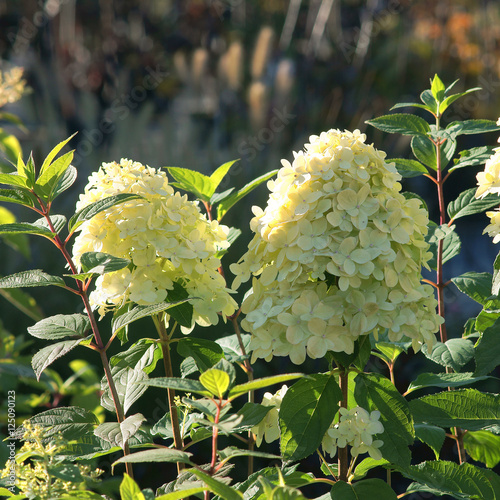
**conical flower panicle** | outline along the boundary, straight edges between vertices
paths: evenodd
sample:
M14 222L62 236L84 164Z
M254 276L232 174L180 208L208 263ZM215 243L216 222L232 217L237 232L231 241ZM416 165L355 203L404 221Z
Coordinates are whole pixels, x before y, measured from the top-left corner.
M143 197L119 204L99 213L81 226L81 231L74 244L73 253L77 265L83 252L102 252L131 260L133 266L100 276L96 281L96 288L90 295L91 304L98 307L100 314L129 302L145 305L163 302L176 281L188 291L190 297L198 297L192 303L194 310L193 321L203 326L217 323L221 312L224 319L236 310L237 305L226 288L225 279L217 272L221 262L216 256L217 252L230 246L227 240L228 228L215 221L209 221L201 213L196 202L189 201L186 195L181 195L169 185L165 173L129 160L122 159L120 163L104 163L100 169L89 177L89 182L77 205L77 210L103 198L121 193L134 193Z
M242 322L243 329L252 333L252 359L263 358L269 360L274 356L289 356L294 363L301 364L307 355L312 358L322 357L329 351L352 353L356 339L363 335L387 329L390 339L397 342L405 336L412 340L414 349L418 350L425 342L431 348L435 340L435 333L443 320L435 312L437 303L431 286L421 284L421 270L431 256L424 238L427 233L428 215L418 199L405 197L401 192L400 176L393 165L384 161L384 153L365 143L366 137L357 130L353 132L332 130L311 138L304 151L294 153L293 163L283 160L277 179L268 183L270 194L266 209L252 208L255 215L250 224L255 234L246 253L231 269L236 276L232 288L237 288L253 276L252 288L243 302L242 310L247 316Z

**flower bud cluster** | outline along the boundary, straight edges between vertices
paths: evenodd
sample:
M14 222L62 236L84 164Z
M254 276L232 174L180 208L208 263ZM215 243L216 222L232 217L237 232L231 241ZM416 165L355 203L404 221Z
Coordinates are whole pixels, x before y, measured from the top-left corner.
M478 187L474 197L477 199L481 199L490 194L495 194L500 195L500 147L494 149L493 155L486 161L484 171L477 173L477 181ZM500 240L500 209L495 209L497 210L485 212L490 219L490 224L484 229L483 234L487 232L490 237L493 237L493 243L498 243ZM500 125L500 117L497 122L497 125ZM497 141L500 142L500 137Z
M268 392L265 393L261 404L263 406L273 406L273 408L268 412L264 418L258 425L253 427L252 431L255 435L256 444L259 448L263 439L265 439L266 443L270 443L276 440L280 437L279 418L279 411L283 397L284 397L288 389L287 385L283 385L281 389L274 395Z
M338 448L343 448L350 445L351 456L355 457L361 454L368 453L370 457L376 460L380 460L382 455L379 449L383 444L383 441L373 439L374 435L384 433L384 428L382 424L379 420L380 416L380 412L376 411L370 413L358 406L349 410L345 408L340 408L339 412L340 414L339 421L332 426L325 435L322 442L322 446L325 452L334 457Z
M435 334L443 320L435 311L437 304L431 286L421 284L421 270L431 256L424 238L427 233L428 216L419 199L406 197L401 194L400 176L393 165L384 161L384 153L365 143L366 136L358 132L331 130L318 136L312 136L304 151L294 153L293 163L283 160L277 179L268 183L271 193L265 210L255 207L251 227L255 234L246 253L231 269L236 276L232 288L237 288L253 276L252 288L243 302L242 310L247 316L242 322L243 329L252 333L252 361L258 358L269 360L274 356L288 356L296 364L302 363L307 355L312 358L322 358L327 351L351 353L359 336L387 329L391 341L399 341L405 336L411 339L416 351L425 343L431 348L435 340Z
M90 295L91 304L98 307L101 316L108 310L130 302L142 305L148 305L164 301L176 281L188 291L190 297L197 297L192 303L194 309L193 320L202 326L218 324L219 312L224 319L235 311L237 306L218 270L220 263L217 253L230 245L227 240L228 228L215 221L209 221L201 213L196 202L189 201L186 195L182 195L169 185L165 173L131 160L122 159L120 163L104 163L100 169L89 177L89 182L77 205L77 211L101 199L121 193L133 193L142 197L119 204L99 213L83 224L73 247L74 262L79 263L81 255L86 252L101 252L132 260L132 265L124 269L102 275L96 281L96 288Z

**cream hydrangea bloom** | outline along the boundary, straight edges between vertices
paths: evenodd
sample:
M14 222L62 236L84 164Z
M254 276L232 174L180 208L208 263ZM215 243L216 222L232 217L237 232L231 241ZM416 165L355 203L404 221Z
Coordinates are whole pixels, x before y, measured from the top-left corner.
M281 389L274 395L268 392L264 394L261 404L263 406L273 406L273 408L267 413L265 417L258 425L253 427L252 431L255 435L256 444L259 448L264 438L266 443L270 443L278 439L280 435L279 420L279 411L283 397L284 397L288 389L287 385L283 385Z
M194 310L193 321L203 326L217 324L220 312L224 320L236 310L237 305L226 286L225 281L218 271L221 262L216 256L217 252L230 246L227 240L228 228L215 221L209 221L201 213L196 202L189 201L186 195L181 195L170 186L165 173L131 160L122 159L119 163L104 163L100 169L89 177L89 181L77 204L77 210L103 198L122 193L139 194L142 198L124 202L99 213L81 226L81 232L75 240L73 251L75 262L79 264L81 255L86 252L102 252L131 260L133 266L100 276L96 281L96 288L90 295L91 304L98 307L101 315L110 309L131 302L141 305L155 304L164 301L176 282L181 284L192 297L199 297L192 302Z
M265 210L255 207L250 225L255 234L246 253L231 269L236 277L233 283L235 289L252 277L252 286L241 307L246 316L241 326L252 335L252 361L258 358L269 360L274 356L289 356L294 363L301 364L306 357L321 358L328 351L352 353L356 338L386 328L392 341L410 338L416 351L425 343L431 348L435 340L435 334L443 320L436 313L436 303L432 287L421 283L421 267L426 266L430 255L425 238L427 233L428 215L418 199L406 199L401 192L400 176L393 165L384 161L384 153L365 143L366 137L357 130L353 132L331 130L310 138L305 150L294 154L293 164L284 159L276 180L267 182L271 193Z
M475 196L476 199L481 199L490 194L495 194L500 195L500 147L494 149L494 154L486 161L484 171L477 174L478 187ZM485 212L490 219L490 224L484 229L483 234L487 232L490 237L493 237L493 243L498 243L500 240L500 213L498 209L497 210ZM500 117L497 121L497 125L500 125ZM497 141L500 142L500 137Z
M322 446L325 452L334 457L338 448L351 447L351 455L355 457L361 454L368 453L370 457L376 460L380 460L382 455L379 449L383 444L383 441L373 439L374 435L384 433L384 428L382 424L379 420L380 416L380 412L376 411L370 413L358 406L349 410L345 408L339 408L339 420L332 425L325 435L322 441Z

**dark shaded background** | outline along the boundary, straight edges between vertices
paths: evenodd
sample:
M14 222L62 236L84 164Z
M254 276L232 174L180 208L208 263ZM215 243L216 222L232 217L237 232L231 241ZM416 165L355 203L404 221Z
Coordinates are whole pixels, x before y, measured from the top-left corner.
M31 149L38 163L58 141L78 131L72 142L80 178L55 210L69 215L89 175L102 162L130 158L154 167L179 166L196 169L208 174L225 161L241 158L225 187L240 187L261 173L280 167L279 158L292 158L292 150L299 150L311 135L332 128L366 130L369 140L392 156L411 157L408 138L383 134L365 125L365 120L384 114L398 101L415 101L437 71L446 85L458 79L457 91L476 86L483 89L453 105L445 121L473 118L496 119L500 113L500 5L495 0L276 0L254 1L235 0L163 1L64 0L16 1L0 0L0 49L3 70L13 65L23 66L32 92L6 110L20 115L28 131L15 130L26 156ZM483 215L459 220L457 229L463 241L462 254L445 265L445 277L450 278L466 271L490 271L497 251L487 236L480 236L488 220ZM64 272L59 256L44 242L35 240L30 263L1 242L0 274L8 274L27 268L40 268L55 274ZM450 337L460 337L464 320L479 310L451 285L446 294ZM72 312L79 302L58 292L34 290L33 295L40 301L46 315ZM247 229L252 204L264 206L267 194L264 187L227 216L225 223ZM5 328L20 336L32 322L15 311L6 301L0 298L0 312ZM476 170L461 169L448 181L446 194L448 202L475 183ZM424 196L435 219L436 213L435 193L431 182L421 178L404 183L406 188ZM230 263L243 253L250 236L248 228L228 256ZM466 138L460 149L496 142L495 135ZM405 386L419 366L405 363L401 368L401 387ZM255 364L260 376L276 369L264 363ZM232 333L226 327L207 332L207 337ZM288 361L278 357L275 364L278 369L286 368ZM304 368L327 369L311 362ZM54 365L64 372L65 362Z

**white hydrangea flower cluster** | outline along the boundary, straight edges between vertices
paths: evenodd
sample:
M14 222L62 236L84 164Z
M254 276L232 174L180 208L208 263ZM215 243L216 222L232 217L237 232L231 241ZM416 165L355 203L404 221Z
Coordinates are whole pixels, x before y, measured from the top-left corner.
M421 283L421 266L426 266L430 255L424 238L427 233L428 215L418 199L404 197L401 192L400 176L393 165L384 161L384 153L365 143L366 136L358 132L331 130L318 136L312 136L304 151L294 153L293 165L285 159L276 179L267 183L271 193L265 210L255 207L251 227L255 234L246 253L231 269L236 276L233 287L237 288L253 276L252 288L241 306L246 316L241 326L252 335L252 362L259 357L269 360L274 356L288 356L296 365L304 362L306 356L320 359L328 351L352 353L356 338L386 328L392 341L400 341L404 335L412 340L414 349L418 350L425 343L431 348L435 341L435 334L443 320L436 312L436 304L432 287Z
M215 221L209 221L200 211L196 202L189 201L186 195L181 195L170 186L165 173L137 162L123 159L119 162L103 163L100 169L89 177L89 181L77 204L77 210L104 198L121 193L134 193L143 197L119 204L99 213L81 226L81 232L75 240L73 251L75 262L79 264L81 255L86 252L105 252L117 257L130 259L134 266L100 276L96 281L96 289L90 295L91 305L98 306L101 316L109 309L131 302L141 305L148 305L164 301L174 282L180 283L188 292L189 296L200 298L191 302L194 308L193 321L203 326L218 324L220 312L224 320L236 310L237 305L226 286L225 280L218 271L221 262L216 256L217 252L230 246L227 240L228 228Z
M264 419L256 426L252 427L252 431L255 435L256 444L259 448L264 438L267 444L276 440L280 437L279 418L279 411L283 397L284 397L288 389L287 385L283 385L281 389L274 395L268 392L264 394L261 404L263 406L275 406L266 415Z
M493 155L486 161L484 171L477 174L477 181L478 187L474 197L477 199L481 199L490 194L495 194L500 195L500 147L494 149ZM493 243L498 243L500 240L500 209L498 208L495 210L486 212L486 214L490 219L490 224L484 229L483 234L487 232L490 237L493 237ZM496 123L500 126L500 117ZM500 142L500 137L497 141Z
M358 406L349 410L346 408L339 408L340 416L338 422L333 425L327 432L322 442L322 446L325 452L334 457L338 448L343 448L350 445L351 456L356 457L361 454L368 453L370 457L376 460L380 460L382 455L379 449L383 444L383 441L373 439L374 435L384 433L384 427L379 420L380 416L380 411L373 411L370 413Z

